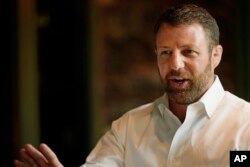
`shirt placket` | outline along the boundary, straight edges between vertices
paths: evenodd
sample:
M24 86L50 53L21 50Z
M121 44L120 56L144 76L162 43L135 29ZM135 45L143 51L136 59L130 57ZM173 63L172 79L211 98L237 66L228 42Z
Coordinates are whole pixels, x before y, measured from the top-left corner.
M181 156L185 156L183 152L185 151L186 145L187 144L188 144L187 140L189 139L192 133L192 129L195 127L195 123L196 123L199 116L199 112L201 108L201 106L199 103L191 105L187 108L186 117L183 123L177 130L174 136L170 147L168 159L168 167L173 167L182 166L186 164L187 163L180 161L182 160Z

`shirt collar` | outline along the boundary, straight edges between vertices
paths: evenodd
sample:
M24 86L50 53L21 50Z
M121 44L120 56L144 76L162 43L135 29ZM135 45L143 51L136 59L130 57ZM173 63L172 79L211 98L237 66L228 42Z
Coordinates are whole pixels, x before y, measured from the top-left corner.
M162 117L164 116L164 112L167 111L165 110L169 108L168 99L167 95L165 92L164 95L159 98L159 100L157 100L156 105L158 107L158 111L159 110Z
M202 96L198 102L202 102L209 117L211 117L213 114L216 108L220 102L220 101L223 97L225 93L224 89L220 81L218 76L216 74L215 79L215 80L211 87L208 89L206 93Z
M218 76L216 74L215 79L215 80L212 85L200 99L195 103L193 104L202 103L208 116L211 117L213 114L220 101L223 97L225 93L224 89L220 81ZM159 100L157 105L160 112L161 116L163 116L165 111L169 108L168 99L166 92ZM193 105L192 103L191 105Z

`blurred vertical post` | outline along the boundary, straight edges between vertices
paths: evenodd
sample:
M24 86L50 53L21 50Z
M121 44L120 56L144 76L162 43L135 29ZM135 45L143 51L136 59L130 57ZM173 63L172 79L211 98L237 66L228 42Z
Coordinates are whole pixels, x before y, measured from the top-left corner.
M100 1L96 0L91 0L90 3L90 34L89 38L91 42L89 46L90 50L91 58L90 60L91 64L91 79L90 83L91 91L91 111L90 115L91 119L91 126L90 124L91 130L92 128L90 139L91 137L91 145L94 146L98 140L103 134L106 129L105 128L105 124L102 105L102 99L104 96L104 88L105 88L103 75L104 65L105 60L104 59L104 54L102 30L102 25L99 17L100 13L99 5Z
M37 45L37 26L38 26L35 0L18 0L18 62L18 84L19 104L18 108L19 112L19 133L20 137L19 142L21 146L26 143L31 143L37 146L39 142L40 138L39 129L39 106L38 95L39 97L38 88L38 68Z

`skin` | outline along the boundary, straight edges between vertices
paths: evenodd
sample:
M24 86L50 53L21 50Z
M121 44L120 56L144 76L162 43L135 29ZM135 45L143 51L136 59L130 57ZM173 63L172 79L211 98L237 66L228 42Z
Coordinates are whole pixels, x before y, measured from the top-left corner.
M175 26L175 27L165 24L163 24L156 35L156 45L157 63L161 79L165 87L166 93L168 94L170 110L182 121L185 119L185 115L188 104L190 104L198 100L207 90L212 84L214 80L214 70L220 62L222 54L222 49L221 45L215 45L210 53L208 49L208 40L203 29L199 24L183 25ZM41 144L38 149L27 143L20 151L20 156L23 158L24 162L17 160L14 161L15 167L63 167L54 152L45 144Z
M17 160L14 161L14 166L17 167L63 167L63 166L58 159L54 152L45 144L40 144L39 148L37 149L31 145L30 144L26 144L20 151L20 155L24 160L24 162Z
M160 28L156 36L156 51L158 68L161 79L165 87L165 90L168 96L170 110L183 122L185 118L186 110L188 105L197 101L208 89L212 84L215 78L214 69L219 65L221 58L223 49L221 45L215 45L210 52L208 48L209 41L203 28L200 24L196 23L188 25L183 25L173 26L163 23Z

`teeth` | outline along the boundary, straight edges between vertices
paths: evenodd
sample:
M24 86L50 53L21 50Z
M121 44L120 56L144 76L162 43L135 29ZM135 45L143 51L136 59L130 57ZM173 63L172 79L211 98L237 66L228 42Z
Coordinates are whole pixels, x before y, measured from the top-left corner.
M169 79L176 80L184 80L184 78L178 77L173 77Z

